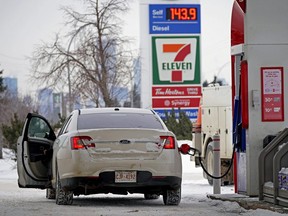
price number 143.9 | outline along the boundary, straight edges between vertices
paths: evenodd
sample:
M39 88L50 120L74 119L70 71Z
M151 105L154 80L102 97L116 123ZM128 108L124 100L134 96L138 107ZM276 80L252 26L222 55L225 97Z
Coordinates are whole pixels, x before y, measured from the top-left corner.
M197 10L196 8L178 7L176 8L167 8L166 11L166 20L175 21L193 21L197 20Z

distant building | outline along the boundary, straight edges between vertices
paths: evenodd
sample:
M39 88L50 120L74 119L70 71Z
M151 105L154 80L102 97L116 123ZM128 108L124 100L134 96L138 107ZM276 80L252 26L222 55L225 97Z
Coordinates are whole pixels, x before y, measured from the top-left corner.
M3 79L3 83L6 88L6 89L8 92L9 93L13 96L17 96L18 94L18 82L17 78L8 77L4 77Z
M49 121L53 124L57 123L59 120L59 114L62 116L66 116L65 109L64 107L63 109L63 93L53 93L53 90L48 88L43 88L38 91L38 110L39 114L43 116Z
M112 90L114 98L117 100L118 106L124 106L124 103L128 101L130 99L129 92L128 88L126 87L121 87L115 86L117 87L112 87ZM117 104L116 105L117 107Z
M74 96L74 102L73 106L74 110L80 109L84 107L82 106L81 102L81 98L78 94L78 96Z
M53 111L54 113L53 106L53 90L48 88L44 88L39 90L38 91L38 103L39 107L38 110L39 114L44 116L47 120L52 121L53 117Z
M53 106L52 104L53 110L52 121L55 123L59 121L59 115L63 116L63 115L67 116L63 113L63 93L53 93Z
M69 113L70 115L69 108L69 97L67 93L59 92L61 93L54 93L52 89L48 88L44 88L39 90L38 91L38 111L40 115L42 115L53 124L57 123L59 120L59 114L63 117L68 117ZM73 110L78 109L84 108L81 103L81 97L79 96L73 98L74 101L73 106Z

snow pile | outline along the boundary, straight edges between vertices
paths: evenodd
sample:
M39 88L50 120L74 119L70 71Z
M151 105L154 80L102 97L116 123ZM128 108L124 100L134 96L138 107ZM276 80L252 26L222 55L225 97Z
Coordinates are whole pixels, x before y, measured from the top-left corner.
M3 149L3 159L0 159L0 179L17 179L17 173L16 168L17 162L16 164L15 154L12 150L4 148Z

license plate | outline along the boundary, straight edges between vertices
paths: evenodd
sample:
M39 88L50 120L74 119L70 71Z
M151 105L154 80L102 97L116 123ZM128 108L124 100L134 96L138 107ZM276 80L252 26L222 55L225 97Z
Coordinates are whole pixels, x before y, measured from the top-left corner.
M137 175L136 171L115 171L115 183L136 183L137 177Z

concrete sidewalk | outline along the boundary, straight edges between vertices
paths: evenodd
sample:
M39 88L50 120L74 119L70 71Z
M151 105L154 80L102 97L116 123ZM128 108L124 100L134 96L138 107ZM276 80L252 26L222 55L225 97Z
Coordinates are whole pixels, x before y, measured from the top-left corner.
M260 202L258 197L250 197L245 195L237 194L208 194L207 197L214 200L220 200L225 201L236 202L242 207L248 210L253 209L264 209L269 210L280 213L287 214L288 214L288 208L270 203L262 201L261 200Z

